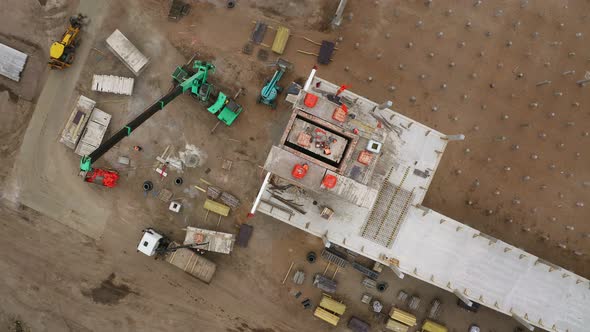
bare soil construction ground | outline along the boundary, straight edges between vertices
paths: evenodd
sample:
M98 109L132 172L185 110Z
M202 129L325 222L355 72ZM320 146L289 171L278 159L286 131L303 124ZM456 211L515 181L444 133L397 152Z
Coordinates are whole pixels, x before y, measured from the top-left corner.
M261 45L250 55L241 53L256 20L289 26L293 34L282 57L296 65L282 82L306 78L316 58L296 51L316 52L319 47L303 39L341 41L330 65L321 67L318 75L333 82L351 84L354 91L376 100L392 100L396 110L447 134L464 133L467 140L449 145L424 205L586 277L590 277L590 186L590 163L587 146L590 139L590 94L575 81L583 79L589 64L587 25L590 3L542 1L434 1L430 7L423 1L349 1L342 27L335 31L326 28L338 1L238 1L236 9L226 9L223 1L190 1L191 13L177 22L167 20L169 1L145 0L114 1L6 0L0 15L0 41L30 54L21 83L0 77L0 275L0 329L12 331L159 331L186 329L202 331L255 332L347 330L342 323L335 329L316 319L299 304L305 297L317 304L322 294L310 284L310 276L324 271L325 261L310 265L303 260L307 251L321 252L322 241L260 214L247 222L256 227L249 248L237 248L230 256L208 255L219 267L212 283L207 286L170 265L147 258L135 251L142 229L151 226L180 241L185 225L215 228L218 220L203 213L204 194L193 188L203 178L241 198L242 207L220 222L221 231L234 232L243 221L260 184L260 168L273 142L277 141L290 115L290 107L281 101L277 112L256 104L257 93L274 70L268 63L277 57ZM119 186L112 190L83 183L78 176L79 158L57 141L79 93L98 101L96 106L112 115L108 137L171 88L171 72L194 54L218 66L210 80L231 95L243 87L246 93L238 99L245 110L231 127L220 127L211 135L216 119L191 97L181 96L106 154L96 165L118 168L122 175ZM360 274L349 268L338 272L339 296L348 306L344 321L353 315L369 320L376 332L384 330L383 316L374 316L359 298L366 291L391 308L400 289L421 296L423 304L416 314L423 320L428 302L439 297L445 305L440 320L453 331L464 331L475 322L485 331L512 331L517 322L485 308L474 314L457 309L455 295L408 277L400 281L389 270L382 274L391 287L384 293L363 290ZM152 61L138 78L131 98L89 91L92 74L132 75L106 47L105 40L115 28L120 30ZM80 11L90 16L91 22L84 30L75 65L63 72L47 71L45 63L51 41L60 37L69 16ZM177 187L171 182L176 173L162 181L150 167L168 145L180 152L189 143L202 152L203 165L183 172L185 186ZM164 203L140 190L144 180L153 180L157 191L167 187L183 205L182 214L173 214ZM303 288L281 280L292 262L308 273ZM132 167L124 168L115 161L122 155L131 157ZM259 48L271 53L267 61L257 59ZM232 170L222 170L223 160L232 160ZM274 32L270 29L264 42L270 45ZM291 295L297 290L304 292L300 300ZM133 145L142 145L143 151L133 152Z

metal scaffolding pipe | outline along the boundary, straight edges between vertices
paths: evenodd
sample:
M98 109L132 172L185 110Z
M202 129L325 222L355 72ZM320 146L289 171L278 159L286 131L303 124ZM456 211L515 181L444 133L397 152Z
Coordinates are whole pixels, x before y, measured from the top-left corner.
M309 89L312 83L315 76L315 74L317 70L317 66L314 66L305 84L303 89L304 91L309 92Z
M251 210L249 214L248 213L248 217L253 217L259 204L266 187L270 181L270 176L273 174L269 172L266 175L261 187L255 200Z

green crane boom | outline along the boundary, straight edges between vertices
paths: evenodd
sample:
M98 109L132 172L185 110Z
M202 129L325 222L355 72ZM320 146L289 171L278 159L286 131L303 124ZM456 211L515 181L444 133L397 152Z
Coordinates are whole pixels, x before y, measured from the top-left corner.
M190 89L192 93L198 95L202 101L207 101L209 97L209 93L211 88L207 81L209 71L214 72L215 66L212 64L195 60L192 70L185 66L177 68L172 75L175 85L169 92L158 100L103 143L89 155L82 157L80 164L80 170L87 173L93 171L92 164L103 155L124 138L130 135L133 131L177 97ZM86 178L95 178L87 175Z

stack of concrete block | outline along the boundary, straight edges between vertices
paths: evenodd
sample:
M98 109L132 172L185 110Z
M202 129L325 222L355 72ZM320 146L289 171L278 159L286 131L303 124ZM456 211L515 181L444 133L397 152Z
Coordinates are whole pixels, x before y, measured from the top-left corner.
M122 77L110 75L94 75L93 77L91 90L94 91L112 93L126 95L132 95L134 80L133 78Z

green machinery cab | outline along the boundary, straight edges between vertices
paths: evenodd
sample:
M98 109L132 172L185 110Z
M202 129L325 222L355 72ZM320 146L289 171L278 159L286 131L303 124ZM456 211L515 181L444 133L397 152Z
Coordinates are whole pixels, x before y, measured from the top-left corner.
M191 94L199 100L204 103L209 101L210 96L213 86L207 82L207 78L209 71L214 74L215 70L215 66L212 64L196 60L193 64L193 69L196 69L196 73L190 73L185 66L178 66L172 75L174 84L183 84L188 79L192 77L193 81L190 88Z
M215 94L213 92L214 86L207 82L207 76L209 72L213 73L215 70L215 66L209 63L194 60L193 69L196 69L196 73L191 75L185 66L177 67L172 76L175 84L183 84L188 79L193 77L195 82L191 84L191 95L204 103L208 103ZM229 126L232 124L243 110L242 106L237 103L222 92L219 92L215 102L207 108L209 112L217 116L218 120Z
M217 99L215 103L208 108L209 112L217 115L218 120L229 126L233 123L242 111L243 110L242 106L237 103L232 99L228 97L222 92L220 92Z

